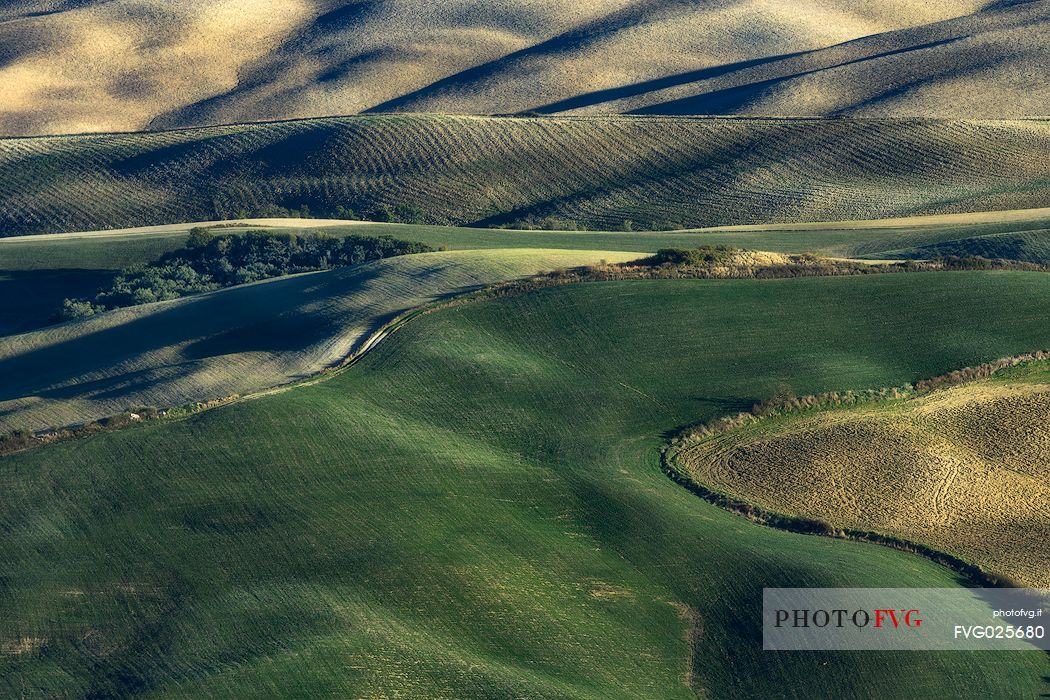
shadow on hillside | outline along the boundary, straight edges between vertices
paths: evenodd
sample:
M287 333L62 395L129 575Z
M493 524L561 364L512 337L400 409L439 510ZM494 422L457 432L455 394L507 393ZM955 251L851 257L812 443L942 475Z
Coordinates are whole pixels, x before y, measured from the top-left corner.
M356 290L381 273L373 267L354 271L351 276L329 273L298 276L196 296L160 308L140 309L146 314L109 327L91 328L103 318L87 319L49 332L82 328L82 334L37 349L0 360L0 402L30 396L49 398L98 397L115 398L139 389L143 378L185 378L186 363L199 364L213 357L249 352L278 354L303 351L330 338L340 328L341 314L352 312L331 300ZM146 356L185 344L183 350L151 359ZM180 368L174 373L164 368Z
M491 77L510 64L521 59L552 55L578 50L629 27L644 23L651 13L659 11L660 2L632 5L573 28L557 36L443 78L419 89L389 100L364 111L366 114L398 111L409 106L414 102L451 87Z
M734 62L582 94L532 108L527 111L545 115L585 108L729 75L738 72L809 56L824 63L803 70L795 61L794 70L786 66L779 69L787 74L748 81L743 85L711 91L702 95L664 102L628 112L634 114L725 114L741 108L757 93L783 82L809 74L936 47L964 39L969 36L948 21L929 26L925 34L917 33L914 28L899 29L861 37L823 47ZM614 33L626 25L642 21L646 14L642 9L621 12L534 45L445 77L417 90L397 97L368 109L365 113L380 113L412 108L414 103L450 90L457 89L495 77L517 61L579 50ZM983 9L993 12L1024 4L1027 0L1004 0ZM841 61L841 49L867 54ZM931 35L942 39L916 43L918 37ZM884 99L893 97L895 93L880 95Z
M992 259L999 258L1026 262L1041 263L1046 261L1046 256L1040 255L1038 251L1030 250L1028 240L1021 236L1011 235L995 235L986 237L978 237L930 244L916 247L911 254L906 253L901 257L923 258L931 258L945 256L967 257L976 256Z
M108 327L92 328L106 317L84 320L43 333L80 331L79 335L0 360L0 403L30 397L48 400L126 401L130 403L150 403L143 397L164 391L165 382L186 388L196 400L213 399L230 392L276 385L299 377L325 355L335 341L351 329L356 334L350 352L358 352L367 340L408 308L385 310L374 298L349 299L386 272L383 266L366 262L365 266L291 277L195 296L163 307L139 308L142 315ZM244 367L248 377L210 377L218 361L225 367ZM431 297L439 302L478 289L483 285L466 285ZM21 407L0 408L0 418L19 414ZM409 277L423 279L435 271L408 272ZM271 377L256 367L264 362L270 366Z
M662 90L669 88L718 77L742 70L804 55L814 51L802 51L724 64L608 89L598 90L535 108L531 111L541 114L550 114L593 106Z
M760 96L767 91L791 80L833 69L840 68L908 53L940 47L960 41L968 37L953 37L945 39L881 52L834 64L802 71L782 76L711 91L690 97L673 100L633 110L629 114L650 115L705 115L732 114L744 108L755 98ZM904 91L904 87L883 93L883 98L888 98Z
M109 285L115 275L113 271L85 269L42 269L36 270L0 271L0 330L0 337L26 332L57 323L64 299L91 297L100 289Z

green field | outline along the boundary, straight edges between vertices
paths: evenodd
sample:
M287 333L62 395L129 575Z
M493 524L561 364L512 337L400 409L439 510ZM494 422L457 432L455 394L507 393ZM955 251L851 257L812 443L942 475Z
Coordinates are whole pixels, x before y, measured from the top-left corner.
M154 423L0 459L3 595L0 599L0 677L5 695L113 695L208 697L323 694L382 697L693 697L688 687L707 697L1032 697L1048 692L1049 660L1041 653L860 654L762 653L756 620L763 585L956 586L952 573L916 557L871 545L789 534L760 527L709 505L669 481L658 469L663 435L681 424L747 407L785 382L799 393L896 384L1050 344L1045 315L1050 275L997 272L771 280L662 280L580 284L460 306L411 320L345 373L321 383L211 411L178 423Z
M763 599L766 588L951 588L1050 584L1050 42L1050 0L733 0L447 0L8 0L0 15L0 700L356 698L371 700L925 700L1050 698L1050 651L763 651Z
M365 222L343 225L325 220L262 220L239 227L223 221L222 233L256 229L299 231L312 229L332 236L359 235L384 235L459 250L495 248L527 248L653 252L659 248L716 245L779 252L813 252L839 257L888 258L934 257L938 254L974 254L1035 262L1050 262L1050 209L1032 209L926 219L918 217L887 221L873 220L825 224L807 223L789 226L755 226L649 232L516 230ZM214 226L215 222L151 227L126 231L99 231L80 234L0 238L0 270L98 269L113 270L150 261L183 246L191 227Z
M964 245L998 237L1026 237L1027 247L1002 248L1003 256L1046 262L1048 210L970 214L957 218L662 232L517 231L394 224L352 224L299 220L265 222L270 230L319 230L331 235L389 235L452 249L433 256L412 256L357 268L286 278L156 305L130 307L69 324L53 325L64 297L90 297L122 267L153 260L184 245L191 224L156 229L0 239L0 291L12 300L0 314L0 369L10 376L0 393L0 430L59 426L109 416L135 406L169 407L249 392L292 381L339 362L371 332L395 315L434 299L509 278L606 259L619 262L660 248L717 245L786 252L814 251L837 257L893 258L908 246Z
M389 224L369 224L322 229L333 236L356 233L386 234L454 249L529 247L651 252L666 247L682 248L723 245L753 250L792 253L812 252L835 257L877 259L923 259L953 255L962 257L975 255L1037 263L1050 263L1050 209L1002 211L1002 220L996 220L996 212L981 212L968 221L966 216L928 221L922 217L891 221L885 224L875 221L842 222L831 226L811 223L788 227L766 226L734 227L653 232L556 231L500 230ZM34 241L28 238L19 239L29 246Z
M392 318L424 304L493 283L560 267L571 267L605 260L616 262L637 257L632 253L527 249L453 251L396 257L356 266L282 277L164 302L129 307L0 339L0 432L62 426L110 416L141 405L162 409L247 393L299 380L342 362ZM34 278L45 288L51 284L49 277L38 272Z
M515 118L385 115L237 125L162 132L0 140L0 235L88 230L261 215L274 206L333 216L340 205L372 220L388 206L404 221L481 226L537 221L574 222L586 229L617 230L628 220L637 229L670 229L730 224L844 220L1046 206L1050 184L1045 164L1050 154L1050 123L1046 120L988 121L768 118L581 117Z

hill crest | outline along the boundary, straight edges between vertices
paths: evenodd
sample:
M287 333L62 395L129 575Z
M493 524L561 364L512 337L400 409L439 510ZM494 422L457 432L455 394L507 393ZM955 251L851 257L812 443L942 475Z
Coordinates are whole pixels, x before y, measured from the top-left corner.
M25 135L122 131L374 112L509 113L603 113L936 116L959 118L1022 117L1050 114L1045 88L1050 63L1048 3L954 0L932 3L886 0L860 4L837 0L809 0L785 4L764 0L706 3L659 0L501 2L402 0L195 0L174 4L148 0L21 0L0 8L0 134Z

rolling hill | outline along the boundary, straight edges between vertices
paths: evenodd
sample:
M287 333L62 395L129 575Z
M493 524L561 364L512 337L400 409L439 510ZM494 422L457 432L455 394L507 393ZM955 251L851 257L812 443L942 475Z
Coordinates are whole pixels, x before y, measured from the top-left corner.
M559 267L635 258L637 254L589 251L500 250L438 253L404 256L347 268L283 277L170 301L123 308L87 318L0 339L0 432L63 426L114 415L134 407L147 406L163 409L256 391L302 379L343 361L395 317L422 304L492 283Z
M122 135L0 140L0 233L6 235L113 228L265 215L280 207L339 217L338 207L349 207L360 217L456 225L608 229L672 229L734 224L825 221L1043 207L1050 203L1050 120L986 121L625 117L563 118L490 118L411 115L339 118Z
M282 232L310 231L336 237L349 235L388 236L454 250L505 248L526 248L654 252L661 248L683 248L723 245L746 249L796 253L813 252L835 257L906 258L914 251L942 246L975 247L983 240L987 257L1050 263L1045 251L1050 233L1050 208L983 212L940 216L816 223L747 225L671 231L649 231L515 230L317 219L241 219L54 234L0 237L0 271L114 270L151 261L184 245L192 228L211 228L222 233L255 230ZM1023 238L1029 245L1020 249L1011 242ZM1011 243L1000 248L990 245L1001 240Z
M1050 582L1050 558L1045 545L1050 533L1047 448L1050 400L1045 364L1035 376L1007 381L990 380L944 389L910 400L779 417L747 426L682 449L675 458L687 475L709 488L781 513L818 519L835 527L889 535L946 551L1019 585L1045 588Z
M703 3L670 0L443 2L416 0L196 0L174 4L150 0L19 0L0 7L0 134L17 135L121 131L389 111L483 114L593 112L610 113L915 116L967 118L1046 116L1050 111L1046 94L1048 10L1043 0L947 0L943 2L810 0L786 4L762 0Z
M110 416L138 405L165 409L187 403L211 401L286 383L341 361L385 320L439 297L519 276L606 259L611 262L635 258L662 248L725 245L746 249L881 259L909 256L902 246L970 246L976 241L1026 239L1029 245L995 248L1000 257L1050 263L1050 210L1032 210L898 220L660 232L520 231L295 219L247 221L239 228L227 221L219 231L234 232L263 227L274 231L311 229L337 236L357 234L389 235L451 249L445 253L408 256L362 266L276 279L169 302L125 308L87 319L54 326L64 298L92 298L99 288L108 286L120 268L146 263L182 246L194 224L0 239L0 292L8 301L0 311L0 376L6 392L0 398L0 431L61 426Z
M0 698L434 697L611 700L622 698L1008 698L1050 696L1050 655L1044 652L779 652L762 650L763 590L768 587L959 588L989 582L1050 586L1050 363L1042 352L975 381L977 364L1050 347L1050 0L442 0L12 0L0 3L0 577ZM258 231L383 235L427 245L262 235ZM785 396L833 396L813 410L759 412ZM740 517L695 495L736 499ZM700 439L698 425L736 426Z
M184 246L193 224L151 228L145 231L108 231L61 234L42 238L0 238L0 297L6 301L0 308L0 337L28 331L57 322L59 310L65 298L91 298L101 289L110 286L117 273L125 268L154 261L160 256ZM294 231L306 224L314 231L336 226L342 232L354 232L353 222L285 219L281 220L258 220L252 227Z
M180 422L157 422L0 459L0 478L8 495L0 512L0 558L7 563L0 610L0 681L3 694L188 696L321 695L580 698L675 697L1026 697L1046 692L1047 656L1039 652L865 653L774 653L761 651L758 623L762 586L955 586L955 575L922 559L878 546L790 534L755 525L701 501L663 476L658 465L663 432L693 419L718 416L790 382L799 392L892 385L1050 343L1044 317L1050 277L1042 274L934 273L926 274L783 280L658 280L571 285L460 306L413 319L344 373L323 382L211 411Z

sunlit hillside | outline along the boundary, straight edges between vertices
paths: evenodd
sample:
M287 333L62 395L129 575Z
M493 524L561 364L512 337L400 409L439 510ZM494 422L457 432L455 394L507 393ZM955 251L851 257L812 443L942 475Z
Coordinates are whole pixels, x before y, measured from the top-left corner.
M17 135L128 130L380 111L425 111L473 113L648 111L653 113L1014 117L1050 114L1047 92L1047 2L951 0L940 2L815 0L700 3L665 0L504 0L500 2L405 0L190 0L174 3L151 0L32 0L6 3L0 9L0 134Z

